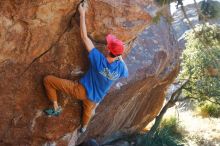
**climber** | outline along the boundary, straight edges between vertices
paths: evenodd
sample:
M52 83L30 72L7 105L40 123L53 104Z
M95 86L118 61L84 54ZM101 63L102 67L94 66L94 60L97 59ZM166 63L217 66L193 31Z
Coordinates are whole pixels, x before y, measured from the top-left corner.
M118 39L114 36L110 34L106 36L107 45L106 49L108 49L108 54L105 56L96 48L90 39L87 35L87 31L85 22L86 4L81 2L78 9L80 14L80 27L81 37L85 45L86 49L89 53L88 57L90 61L90 67L86 74L78 81L74 81L63 79L50 75L46 76L44 79L44 84L48 98L53 102L53 108L45 109L44 112L48 115L55 116L59 116L62 110L61 106L58 106L57 95L56 91L61 91L77 99L82 101L83 105L82 121L80 129L80 132L84 132L95 109L97 104L102 100L110 88L113 83L118 79L122 77L128 77L128 71L126 65L123 60L121 56L124 50L123 42Z

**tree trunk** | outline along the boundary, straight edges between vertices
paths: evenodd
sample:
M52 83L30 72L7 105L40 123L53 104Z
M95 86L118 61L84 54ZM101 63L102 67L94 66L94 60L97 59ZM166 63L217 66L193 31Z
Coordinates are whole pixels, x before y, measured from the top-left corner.
M176 101L175 102L172 98L171 101L170 99L164 107L163 107L159 115L156 117L154 125L152 127L148 133L148 138L153 138L155 135L156 131L158 128L163 118L163 117L167 110L175 105Z

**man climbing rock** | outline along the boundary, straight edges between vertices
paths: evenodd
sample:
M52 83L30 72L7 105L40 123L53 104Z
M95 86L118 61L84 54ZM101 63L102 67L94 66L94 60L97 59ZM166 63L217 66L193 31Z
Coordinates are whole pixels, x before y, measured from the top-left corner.
M123 61L120 55L124 52L123 42L118 39L112 35L107 35L106 39L107 43L108 55L107 53L106 58L99 50L95 48L91 40L87 35L87 31L85 21L86 6L84 2L79 5L80 21L80 27L81 37L85 45L87 50L89 53L88 57L90 61L90 67L86 74L78 81L74 81L63 79L50 75L46 76L44 79L44 83L46 91L48 97L53 103L53 108L47 109L43 111L48 115L57 116L61 113L62 109L58 104L57 99L57 95L56 91L61 91L77 99L82 101L83 105L82 124L80 130L84 132L95 108L97 103L99 103L104 97L110 88L113 83L118 79L122 77L128 77L128 71L126 65Z

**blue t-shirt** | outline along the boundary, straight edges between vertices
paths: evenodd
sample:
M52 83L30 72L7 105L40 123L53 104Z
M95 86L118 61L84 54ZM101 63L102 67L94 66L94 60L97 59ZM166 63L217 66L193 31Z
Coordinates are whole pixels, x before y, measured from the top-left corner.
M126 65L123 61L119 60L117 60L110 64L107 60L105 56L95 48L89 52L89 59L91 64L89 69L87 73L80 79L80 83L84 86L87 92L87 96L91 101L96 103L100 102L107 93L113 83L118 79L122 77L128 77L128 71Z

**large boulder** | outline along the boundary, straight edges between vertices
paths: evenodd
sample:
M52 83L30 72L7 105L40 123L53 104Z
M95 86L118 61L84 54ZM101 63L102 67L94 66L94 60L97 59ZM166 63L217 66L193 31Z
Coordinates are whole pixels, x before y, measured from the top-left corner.
M80 124L80 117L81 107L78 101L59 93L59 102L64 108L63 113L58 117L47 117L41 111L50 104L46 96L42 81L45 75L52 74L62 78L77 80L85 73L88 68L89 64L86 51L80 37L79 24L79 15L77 11L77 6L81 0L39 0L33 1L25 0L21 1L17 0L8 0L6 1L0 1L0 79L0 145L30 145L35 146L44 145L52 145L56 144L57 146L74 145L76 138L76 129ZM156 12L156 7L152 0L133 0L135 1L123 0L114 1L106 0L90 0L88 13L86 18L89 35L99 49L104 53L106 34L110 33L114 34L125 42L126 48L125 57L129 54L131 48L133 48L127 61L130 72L129 79L122 80L116 83L104 100L100 104L96 110L96 114L90 123L88 129L85 134L80 137L80 141L93 137L98 138L110 135L117 131L134 132L146 126L157 114L162 106L166 89L177 73L178 59L178 52L175 40L170 33L169 27L165 27L165 31L158 30L156 25L152 31L158 31L163 34L163 40L161 44L165 49L156 49L148 44L150 40L144 40L144 36L140 36L138 40L134 42L136 37L150 24L152 16ZM135 43L134 47L130 47Z

